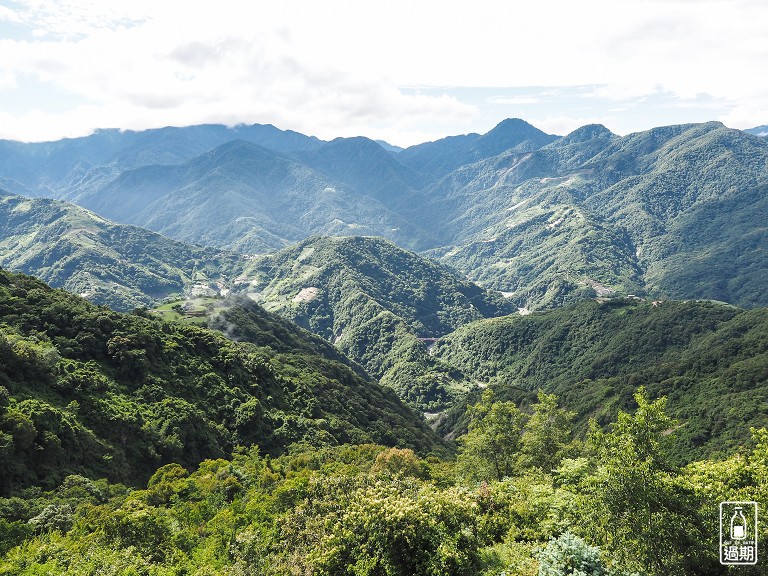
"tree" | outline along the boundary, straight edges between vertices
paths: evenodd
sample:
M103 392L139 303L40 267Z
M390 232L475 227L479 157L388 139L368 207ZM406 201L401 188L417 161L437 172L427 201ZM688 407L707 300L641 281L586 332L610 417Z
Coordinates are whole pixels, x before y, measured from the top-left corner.
M312 574L316 576L470 576L479 574L480 562L478 550L481 543L476 531L476 506L462 489L439 490L432 485L410 478L358 480L336 476L332 477L315 477L310 480L305 498L279 520L280 536L270 574Z
M480 402L468 408L470 418L468 433L459 439L461 450L458 460L459 467L466 476L479 480L502 479L514 473L522 444L522 432L528 416L519 410L513 401L493 402L493 392L488 389L483 394Z
M598 547L588 545L585 541L569 532L565 532L558 538L550 540L546 547L538 554L539 566L538 576L608 576L609 572L605 565L600 557L600 551Z
M638 408L634 414L620 412L611 432L604 432L592 420L589 442L597 458L597 469L589 481L590 495L584 502L583 521L592 540L604 543L604 548L629 569L657 575L707 574L710 563L708 551L701 547L708 537L701 516L701 501L675 481L678 470L670 464L669 445L675 422L665 413L666 397L651 402L645 389L641 387L635 395Z
M522 458L521 462L524 467L534 466L546 472L551 472L559 463L565 455L571 439L572 429L572 421L575 416L575 412L563 410L557 406L557 396L539 391L538 396L538 401L533 407L533 412L526 425L522 437Z

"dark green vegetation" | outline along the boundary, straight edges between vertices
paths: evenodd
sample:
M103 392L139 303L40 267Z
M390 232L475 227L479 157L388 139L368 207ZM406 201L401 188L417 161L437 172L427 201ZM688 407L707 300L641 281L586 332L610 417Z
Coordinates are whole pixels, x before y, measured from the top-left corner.
M209 312L196 304L200 298L216 297L231 290L252 295L270 309L334 343L412 405L424 410L442 409L454 402L465 387L428 355L428 343L417 338L441 336L470 321L510 313L515 309L502 297L480 288L437 264L382 239L370 237L313 238L270 256L248 258L237 254L183 244L134 226L115 224L77 206L60 201L8 195L0 198L0 264L28 273L117 310L129 310L175 296L184 300L163 305L167 319L181 317L174 308L203 325Z
M236 292L252 294L268 308L335 343L371 373L393 387L410 402L425 409L442 408L454 398L454 381L427 355L427 343L417 341L419 337L437 338L472 320L511 313L515 309L499 295L480 288L433 262L376 237L313 238L272 255L250 259L238 254L183 244L134 226L114 224L86 210L62 201L7 195L0 198L0 265L35 276L94 301L122 311L148 306L174 295L188 300L177 304L194 310L196 298ZM411 382L417 372L419 383Z
M473 320L511 313L514 309L501 295L484 290L430 261L382 239L358 237L340 238L312 238L293 247L254 261L247 290L266 307L330 341L412 405L423 410L442 409L454 401L464 387L451 376L449 370L431 357L428 352L431 341L419 341L418 338L438 338Z
M747 427L766 425L765 395L768 318L766 309L748 311L709 302L644 302L622 299L581 303L561 310L474 321L442 338L433 356L456 375L492 385L469 408L455 461L443 459L447 451L404 407L328 343L267 312L246 297L200 300L206 323L243 342L233 342L199 327L110 312L24 276L0 273L1 435L4 495L0 500L0 574L179 574L457 575L566 574L577 567L589 574L705 575L728 574L717 561L717 503L725 499L766 501L768 497L768 432ZM329 241L345 245L351 279L355 254L368 261L367 249L412 257L383 241L340 240L306 242L304 256L284 260L300 267L329 260ZM584 433L585 416L598 417ZM536 388L558 391L559 399Z
M614 419L617 410L629 408L635 388L645 385L652 395L669 397L669 413L678 420L677 462L728 452L748 438L750 427L768 427L768 308L745 311L729 306L705 302L645 302L617 299L603 303L583 302L571 307L529 315L478 321L461 328L437 342L433 356L454 368L471 382L489 386L502 398L528 403L537 389L556 393L567 407L576 411L577 424L583 429L592 416L602 425ZM463 407L459 406L449 413L439 428L443 434L460 432L467 426Z
M0 271L0 467L0 494L34 486L53 488L69 473L132 483L145 481L158 465L171 462L193 467L206 458L227 456L235 446L258 444L266 454L279 454L295 444L320 447L344 443L376 443L413 448L422 452L443 449L436 436L399 401L393 393L379 386L346 361L328 344L253 306L249 317L256 344L232 342L216 332L185 324L169 324L144 316L118 314L61 291L51 289L35 279Z
M86 297L90 300L120 311L149 306L166 297L200 290L216 292L225 285L229 285L246 264L246 260L240 255L183 244L135 226L114 224L86 210L65 202L7 195L0 197L0 266L33 275L52 285Z
M268 458L255 449L239 450L231 459L205 460L192 472L175 463L160 467L141 490L70 474L51 491L31 490L17 497L0 499L2 540L0 574L19 576L42 574L173 574L362 576L499 576L503 574L554 576L585 575L710 576L732 574L718 562L718 502L728 499L764 502L768 499L768 430L755 430L749 447L722 461L699 461L681 467L670 463L669 452L676 441L663 399L652 402L641 389L631 412L623 413L607 432L594 426L584 442L573 441L568 413L558 408L556 398L542 394L529 414L488 394L472 410L470 429L456 463L420 458L410 450L370 445L319 448ZM503 452L508 467L499 481L493 459ZM739 573L751 576L763 573L760 567L739 567ZM760 520L760 540L768 536L768 526Z

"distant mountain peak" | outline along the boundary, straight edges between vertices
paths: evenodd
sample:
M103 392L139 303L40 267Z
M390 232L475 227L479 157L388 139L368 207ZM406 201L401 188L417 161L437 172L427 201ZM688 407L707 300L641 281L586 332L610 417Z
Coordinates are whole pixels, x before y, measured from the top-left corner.
M520 118L507 118L498 123L490 132L493 132L498 130L519 129L524 129L540 131L540 130L528 122Z
M479 138L482 139L488 139L501 136L513 137L519 141L544 136L554 138L556 137L547 134L526 121L519 118L508 118L499 123L491 130Z
M577 143L586 142L600 138L611 137L616 135L602 124L588 124L573 131L563 138L563 143Z
M746 133L763 138L768 137L768 125L763 125L752 128L744 130Z
M482 156L495 155L522 145L528 151L539 148L559 138L560 137L547 134L524 120L517 118L510 118L501 122L489 132L477 139L476 145L478 149L482 151Z

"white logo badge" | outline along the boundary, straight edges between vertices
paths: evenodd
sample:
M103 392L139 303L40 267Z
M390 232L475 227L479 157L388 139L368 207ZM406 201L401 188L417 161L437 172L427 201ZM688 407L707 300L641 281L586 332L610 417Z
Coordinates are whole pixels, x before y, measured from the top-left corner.
M757 563L758 544L757 539L757 502L733 502L727 501L720 503L720 562L724 565L753 565Z

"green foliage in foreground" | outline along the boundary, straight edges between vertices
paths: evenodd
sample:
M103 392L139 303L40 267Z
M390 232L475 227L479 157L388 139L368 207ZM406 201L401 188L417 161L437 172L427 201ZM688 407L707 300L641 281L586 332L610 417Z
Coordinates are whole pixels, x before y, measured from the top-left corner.
M674 459L680 464L719 453L726 454L743 443L751 427L768 427L768 309L745 310L710 302L647 302L616 298L602 303L591 301L552 311L485 320L469 324L440 340L433 349L435 357L462 373L467 380L492 388L499 400L515 400L518 404L539 389L558 395L563 404L576 412L575 424L586 432L588 418L595 417L602 426L615 418L618 410L634 408L632 393L638 386L646 386L653 395L669 397L669 413L680 421ZM438 431L459 434L466 430L466 403L450 411Z
M263 311L251 317L264 339L258 344L232 342L217 332L190 325L166 323L139 315L120 314L46 286L33 278L0 271L0 469L0 496L35 485L50 490L71 473L133 484L145 481L159 465L171 462L193 467L206 458L226 456L238 445L260 444L265 453L277 455L296 443L317 447L347 443L375 443L413 448L423 453L446 450L438 438L396 396L344 362L338 352L292 325Z
M175 463L160 467L141 491L70 475L52 491L31 490L19 497L0 499L0 528L5 549L0 564L1 575L66 574L170 574L368 576L628 575L715 575L732 573L718 563L718 503L724 499L768 502L768 430L755 430L753 447L720 461L699 461L682 468L669 464L668 451L675 438L664 431L671 421L664 411L664 400L651 401L642 389L635 397L639 408L634 414L622 413L611 430L594 429L583 449L566 457L544 448L555 466L548 470L526 464L524 457L500 480L492 478L478 482L450 462L419 458L411 450L370 445L346 446L294 452L275 458L261 455L256 448L238 451L231 459L206 460L192 473ZM489 441L504 419L490 397L485 397L486 406L474 412L475 425L493 415L482 427ZM546 395L538 414L563 415ZM739 574L758 575L762 568L741 567ZM760 521L760 538L768 537L768 525ZM536 428L522 432L542 435Z

